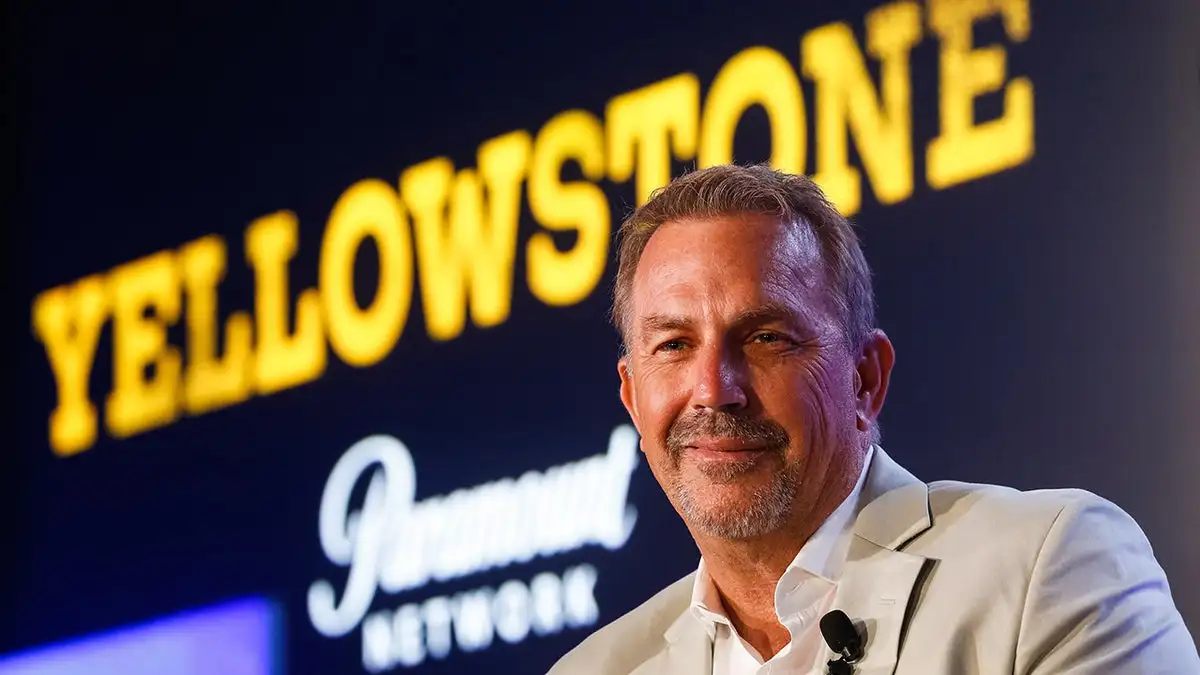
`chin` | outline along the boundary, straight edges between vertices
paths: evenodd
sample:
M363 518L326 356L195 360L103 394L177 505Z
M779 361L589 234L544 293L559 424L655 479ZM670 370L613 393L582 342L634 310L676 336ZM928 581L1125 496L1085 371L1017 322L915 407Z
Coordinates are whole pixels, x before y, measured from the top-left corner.
M750 507L757 501L758 490L751 486L739 483L698 483L692 483L692 487L689 491L690 501L695 508L714 515L725 513L735 513Z
M673 497L677 509L687 525L692 529L709 535L726 539L747 539L761 536L777 529L785 523L794 505L794 494L779 480L758 481L751 479L722 483L701 478L680 484Z
M786 512L756 508L747 505L733 508L697 508L683 513L685 522L693 532L702 533L708 536L729 540L747 540L764 536L782 528L786 520Z

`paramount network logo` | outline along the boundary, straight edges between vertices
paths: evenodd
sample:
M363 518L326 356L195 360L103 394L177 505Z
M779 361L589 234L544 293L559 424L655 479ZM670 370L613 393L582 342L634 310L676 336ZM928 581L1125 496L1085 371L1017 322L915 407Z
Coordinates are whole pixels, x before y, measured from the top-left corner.
M366 437L347 450L334 468L326 484L319 511L319 542L329 561L348 570L341 596L337 601L334 585L324 579L313 582L308 591L308 613L315 630L330 638L342 637L362 625L364 667L371 672L421 664L427 657L446 658L456 644L461 651L477 651L493 645L496 636L508 643L522 642L529 634L543 635L594 624L600 615L593 591L599 572L590 564L577 565L560 574L542 571L529 581L513 578L495 588L484 587L450 596L435 596L391 610L370 611L376 596L417 590L432 582L446 582L473 574L549 557L595 544L614 551L627 543L637 519L636 509L627 502L630 479L638 461L636 431L626 424L613 429L606 452L577 461L416 501L416 473L411 453L401 441L385 434ZM360 509L350 510L354 487L369 474L369 483Z

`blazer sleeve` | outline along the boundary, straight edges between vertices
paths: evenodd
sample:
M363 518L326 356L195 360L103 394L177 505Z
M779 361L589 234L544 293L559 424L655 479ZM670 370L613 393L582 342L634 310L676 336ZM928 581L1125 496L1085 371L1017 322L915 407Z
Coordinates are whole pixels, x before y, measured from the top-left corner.
M1031 575L1018 638L1015 673L1031 675L1097 675L1200 674L1200 662L1195 643L1173 601L1168 582L1142 530L1130 516L1110 502L1086 492L1075 492L1072 500L1059 513L1048 531Z

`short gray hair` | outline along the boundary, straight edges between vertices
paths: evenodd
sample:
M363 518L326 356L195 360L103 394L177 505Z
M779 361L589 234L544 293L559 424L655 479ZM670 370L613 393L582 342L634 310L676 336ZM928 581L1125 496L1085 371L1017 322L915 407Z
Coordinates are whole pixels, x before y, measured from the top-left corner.
M870 269L862 252L855 228L829 201L819 187L809 177L782 172L761 164L743 166L729 163L687 173L655 191L647 202L632 213L622 224L618 233L617 267L611 315L627 349L630 341L630 308L634 274L648 241L665 222L688 218L752 214L769 216L785 223L808 228L819 244L822 262L832 299L847 337L854 348L860 347L875 327L874 300Z

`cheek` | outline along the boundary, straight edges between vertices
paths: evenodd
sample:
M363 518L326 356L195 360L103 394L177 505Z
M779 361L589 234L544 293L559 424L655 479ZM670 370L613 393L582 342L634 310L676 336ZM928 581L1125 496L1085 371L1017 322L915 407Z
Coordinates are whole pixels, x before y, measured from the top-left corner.
M851 378L838 363L817 363L810 373L806 403L814 425L825 437L832 433L840 433L840 429L847 423L854 424L856 413Z
M686 393L676 378L665 372L648 373L641 379L636 388L638 412L644 428L643 434L654 438L656 442L665 438L668 429L686 405L687 399Z
M787 377L770 378L770 384L763 382L760 386L767 415L788 427L791 434L803 434L793 440L809 445L827 436L830 425L838 425L837 418L848 412L853 419L853 401L846 399L843 383L838 379L837 371L829 368L830 364L815 359L791 370Z

